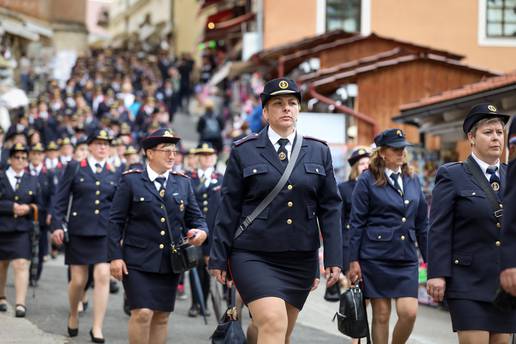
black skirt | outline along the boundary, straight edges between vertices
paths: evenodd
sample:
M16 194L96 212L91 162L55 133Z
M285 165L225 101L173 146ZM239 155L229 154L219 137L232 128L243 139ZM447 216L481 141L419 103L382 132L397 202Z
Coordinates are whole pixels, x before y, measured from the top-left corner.
M418 298L418 262L394 261L372 260L359 260L364 284L364 296L367 298L390 298L409 297Z
M180 275L172 273L167 274L147 272L136 270L128 268L128 274L123 276L123 284L130 309L136 309L147 308L155 311L170 312L174 310L177 287Z
M70 265L87 265L108 262L108 240L107 236L84 236L70 235L70 241L65 246L65 264Z
M258 299L266 297L279 297L289 304L301 310L307 298L316 275L318 261L318 251L301 252L297 251L283 252L264 252L240 250L233 250L230 259L230 272L235 285L243 300L247 304Z
M0 232L0 260L26 259L31 260L31 243L30 232Z
M448 304L454 332L472 330L493 332L496 333L516 333L516 311L504 312L497 309L492 303L472 300L458 299L447 299Z

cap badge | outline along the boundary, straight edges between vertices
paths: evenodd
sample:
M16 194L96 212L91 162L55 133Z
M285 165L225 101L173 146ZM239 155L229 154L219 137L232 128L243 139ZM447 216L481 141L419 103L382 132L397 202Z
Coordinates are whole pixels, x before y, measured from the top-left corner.
M358 152L359 155L362 155L366 153L367 152L363 149L360 149Z
M280 89L287 89L289 86L288 82L284 80L281 80L278 85Z
M107 132L105 130L101 130L99 133L99 137L104 138L108 137L107 136Z
M403 134L401 130L397 130L396 132L396 136L397 135L401 137L403 137Z
M488 107L487 107L489 111L494 112L498 111L497 110L497 109L496 107L492 105L488 105Z
M174 135L168 130L165 130L164 134L163 132L163 137L172 137L173 139Z
M15 148L16 150L20 150L24 149L24 147L21 143L17 143Z

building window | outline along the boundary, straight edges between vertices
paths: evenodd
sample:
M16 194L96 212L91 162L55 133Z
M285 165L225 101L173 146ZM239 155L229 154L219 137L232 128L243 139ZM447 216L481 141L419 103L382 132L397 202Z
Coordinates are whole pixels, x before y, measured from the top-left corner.
M516 37L516 0L487 0L486 5L486 37L491 38Z
M361 32L361 0L326 0L326 31L341 29L348 32Z

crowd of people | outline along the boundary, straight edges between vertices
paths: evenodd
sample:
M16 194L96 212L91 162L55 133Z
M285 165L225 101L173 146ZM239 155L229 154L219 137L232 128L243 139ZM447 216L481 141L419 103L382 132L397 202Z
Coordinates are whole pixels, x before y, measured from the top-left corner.
M322 273L328 286L359 283L372 308L372 337L375 344L407 342L417 317L419 255L428 265L428 292L437 302L446 299L459 343L508 343L510 334L516 332L516 311L502 312L491 303L500 285L499 274L504 267L503 286L514 295L515 267L504 236L509 232L501 218L513 205L505 202L504 193L510 183L506 165L501 162L508 117L491 104L478 104L466 115L463 130L471 145L471 156L464 162L447 163L438 169L430 214L418 177L408 165L406 148L410 145L401 129L385 129L374 138L374 147L355 147L348 160L351 170L348 182L337 185L330 149L325 141L297 133L296 126L302 96L295 82L286 78L273 79L246 97L242 112L234 116L219 115L230 103L224 100L219 104L209 97L209 67L202 69L199 87L192 87L193 60L186 54L176 61L164 53L139 55L107 50L78 60L63 88L53 81L26 110L13 113L13 125L0 135L0 310L7 311L5 292L8 265L12 263L16 294L15 317L24 317L28 311L26 303L27 287L40 280L51 237L54 250L64 247L65 264L69 266L67 334L71 337L78 336L79 309L84 309L86 289L93 284L93 318L90 334L92 342L104 343L103 323L114 278L123 283L129 320L130 343L165 343L169 318L177 297L184 293L185 262L178 258L186 247L199 247L196 274L189 273L192 287L199 280L202 294L191 291L190 317L210 314L206 306L211 276L229 288L234 287L252 315L252 343L290 343L296 320L311 290L317 288ZM181 143L181 128L172 128L176 111L189 112L194 94L205 110L197 122L200 144L187 150ZM233 140L224 176L216 170L217 158ZM388 334L392 299L399 318L392 334ZM508 135L511 152L516 149L514 120ZM322 241L324 249L323 268L321 272L318 251Z

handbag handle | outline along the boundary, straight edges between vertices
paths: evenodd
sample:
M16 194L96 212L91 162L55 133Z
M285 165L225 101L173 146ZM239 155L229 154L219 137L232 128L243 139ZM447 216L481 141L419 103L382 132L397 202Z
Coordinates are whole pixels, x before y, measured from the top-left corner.
M253 211L252 213L245 218L243 222L238 228L234 236L233 240L236 240L252 223L255 219L272 201L279 193L283 188L289 179L297 160L302 145L303 137L298 133L295 141L291 157L281 177L278 182L272 190L260 203Z

